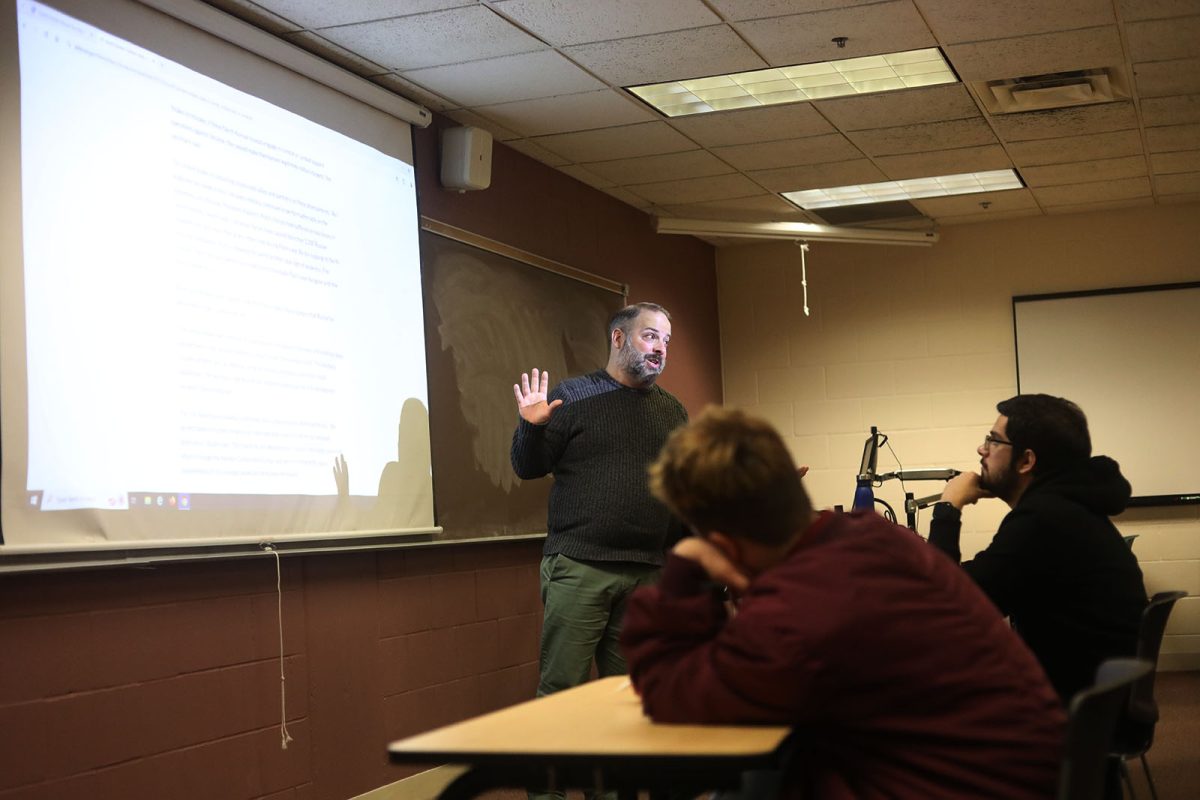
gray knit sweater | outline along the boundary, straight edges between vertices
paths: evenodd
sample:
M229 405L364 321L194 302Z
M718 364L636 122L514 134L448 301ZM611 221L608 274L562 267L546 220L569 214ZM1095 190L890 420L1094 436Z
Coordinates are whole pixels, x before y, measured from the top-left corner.
M601 369L592 373L560 382L549 394L548 400L564 399L546 425L534 425L520 419L512 441L511 458L516 475L525 480L553 474L554 481L549 500L545 555L559 553L578 560L627 562L662 565L666 547L680 536L681 525L649 492L646 470L658 453L670 432L687 422L687 412L677 399L657 385L642 390L623 386Z

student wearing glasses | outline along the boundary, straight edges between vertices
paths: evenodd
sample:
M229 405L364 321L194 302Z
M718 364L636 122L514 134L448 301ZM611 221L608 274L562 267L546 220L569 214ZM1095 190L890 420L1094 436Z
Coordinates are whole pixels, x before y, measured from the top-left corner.
M1086 418L1079 406L1065 399L1041 394L1018 395L998 404L999 417L977 452L981 456L979 473L963 473L948 482L934 509L928 541L957 561L960 557L961 508L984 498L999 498L1011 508L988 546L962 567L1012 623L1041 664L1065 705L1078 690L1091 686L1099 663L1108 658L1133 655L1146 594L1137 560L1109 518L1125 510L1132 490L1114 459L1093 455Z

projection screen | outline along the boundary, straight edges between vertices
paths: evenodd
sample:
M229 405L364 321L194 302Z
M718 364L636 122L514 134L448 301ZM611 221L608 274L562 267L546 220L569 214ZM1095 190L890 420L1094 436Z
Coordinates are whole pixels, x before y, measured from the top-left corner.
M428 112L203 5L154 0L215 19L235 35L222 39L141 3L4 0L0 233L0 425L3 512L0 569L22 554L148 548L182 548L431 533L434 529L416 199L409 121L428 122ZM273 61L226 40L257 41ZM297 64L311 64L323 83L295 72ZM368 102L331 87L351 84Z
M1167 505L1200 503L1200 482L1187 468L1200 445L1197 411L1200 406L1200 283L1192 283L1015 297L1013 303L1017 359L1018 386L1021 393L1046 393L1073 399L1088 416L1094 452L1115 457L1132 486L1135 505Z

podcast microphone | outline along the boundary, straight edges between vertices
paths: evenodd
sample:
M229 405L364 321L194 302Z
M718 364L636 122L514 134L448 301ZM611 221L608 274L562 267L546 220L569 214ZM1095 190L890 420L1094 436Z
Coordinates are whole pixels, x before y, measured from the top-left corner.
M853 498L852 510L874 510L874 496L872 487L875 477L878 455L878 431L876 426L872 426L870 435L865 444L862 459L856 481L856 487Z

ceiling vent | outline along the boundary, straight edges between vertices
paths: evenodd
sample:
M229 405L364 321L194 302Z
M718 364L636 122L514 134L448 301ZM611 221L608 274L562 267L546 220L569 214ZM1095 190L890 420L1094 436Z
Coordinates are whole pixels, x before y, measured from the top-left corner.
M1124 70L1118 67L1112 67L1064 72L972 83L973 87L989 114L1006 114L1064 108L1105 103L1129 98L1130 94Z

